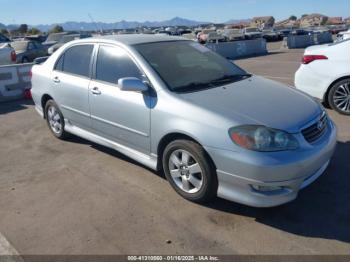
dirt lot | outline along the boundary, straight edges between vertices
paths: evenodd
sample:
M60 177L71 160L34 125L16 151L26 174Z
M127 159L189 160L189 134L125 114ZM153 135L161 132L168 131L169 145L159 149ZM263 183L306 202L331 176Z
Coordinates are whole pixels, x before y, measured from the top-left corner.
M64 142L54 139L45 124L36 113L32 104L24 101L0 104L0 231L20 254L350 254L350 206L348 202L350 198L350 161L350 119L329 111L339 128L339 144L333 160L325 175L301 193L297 200L287 205L270 209L254 209L219 199L207 206L196 205L181 199L161 176L137 164L116 152L77 138ZM236 62L249 71L291 85L293 84L293 76L298 67L302 50L285 53L276 51L270 55L241 60Z

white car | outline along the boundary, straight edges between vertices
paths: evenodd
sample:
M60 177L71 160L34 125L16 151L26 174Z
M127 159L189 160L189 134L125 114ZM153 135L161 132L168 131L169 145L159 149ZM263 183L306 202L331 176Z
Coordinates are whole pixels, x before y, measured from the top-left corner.
M340 41L330 44L310 47L306 49L301 66L295 76L295 87L324 102L341 114L350 115L350 39Z
M3 65L7 65L16 63L16 53L14 49L8 44L6 43L2 43L4 44L0 44L0 66Z

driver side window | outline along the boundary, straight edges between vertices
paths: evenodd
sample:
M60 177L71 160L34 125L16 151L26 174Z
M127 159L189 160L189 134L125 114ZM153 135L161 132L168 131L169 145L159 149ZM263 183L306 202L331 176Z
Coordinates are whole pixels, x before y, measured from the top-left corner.
M97 57L96 66L96 74L95 79L97 80L114 84L117 84L118 80L122 78L129 77L135 77L142 80L142 74L137 66L125 50L119 47L105 46L100 46Z

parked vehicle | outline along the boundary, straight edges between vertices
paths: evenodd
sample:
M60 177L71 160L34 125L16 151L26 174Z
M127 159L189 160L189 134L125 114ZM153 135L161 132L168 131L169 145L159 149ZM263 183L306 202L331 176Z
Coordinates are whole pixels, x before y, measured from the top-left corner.
M279 34L283 37L287 37L292 33L292 29L281 29L277 31L279 32Z
M26 63L33 62L35 58L47 56L47 48L40 43L39 42L31 41L14 41L16 42L11 42L11 45L15 51L17 59L16 58L17 63Z
M268 41L278 41L282 39L282 35L275 30L273 29L264 29L262 32L262 37Z
M225 29L223 32L223 36L229 41L244 40L245 38L245 36L241 29Z
M261 38L262 36L262 35L261 31L257 28L253 27L247 27L249 28L245 28L244 31L245 39L249 39L247 40Z
M199 202L208 201L216 196L252 206L263 207L275 206L294 200L300 190L310 184L323 174L328 165L336 144L336 128L322 107L310 97L294 89L261 77L253 76L204 46L179 37L142 35L126 35L74 41L67 44L55 53L43 64L34 66L32 70L32 93L37 111L45 118L50 129L55 137L63 139L70 133L112 148L155 170L162 170L175 191L188 200Z
M16 54L14 49L7 43L0 43L0 66L3 65L7 65L16 63Z
M29 35L31 36L27 36L23 39L26 40L33 41L41 43L45 42L47 40L47 36L45 35Z
M344 32L342 32L337 35L337 41L340 41L345 40L350 38L350 30Z
M203 30L197 34L197 38L199 43L203 44L207 43L208 39L210 33L216 33L216 30L212 29L205 29Z
M10 42L9 37L8 39L5 35L1 34L0 35L0 44L5 43L9 43Z
M207 41L208 43L225 42L226 40L226 38L222 35L216 32L212 32L208 33L207 37Z
M58 43L52 46L48 49L48 54L51 55L61 47L65 44L71 41L91 37L91 35L87 34L67 34L69 35L64 35L58 42Z
M68 32L63 32L61 33L53 33L48 36L45 42L41 43L48 48L58 43L64 36L68 34Z
M291 34L294 35L310 35L311 33L311 31L307 29L294 29Z
M330 44L310 47L306 49L301 66L297 72L295 78L295 84L297 88L324 102L328 103L333 109L342 114L350 115L350 43L350 38L342 41Z

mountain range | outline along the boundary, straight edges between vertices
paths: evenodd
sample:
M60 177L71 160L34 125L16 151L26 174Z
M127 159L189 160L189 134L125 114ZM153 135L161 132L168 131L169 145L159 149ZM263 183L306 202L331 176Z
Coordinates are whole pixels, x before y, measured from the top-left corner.
M187 19L179 17L174 18L169 20L161 21L144 21L146 22L128 21L123 20L121 21L112 23L98 22L77 22L71 21L63 23L51 24L28 25L30 27L34 27L44 32L48 31L56 25L60 25L67 31L93 31L97 30L126 29L130 29L140 27L155 27L178 26L190 26L188 27L197 26L203 24L209 24L212 22L203 22L192 20ZM5 25L0 22L0 29L5 29L12 30L18 28L18 25ZM226 22L227 24L246 21L249 21L249 19L243 19L241 20L230 20Z

